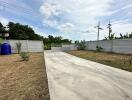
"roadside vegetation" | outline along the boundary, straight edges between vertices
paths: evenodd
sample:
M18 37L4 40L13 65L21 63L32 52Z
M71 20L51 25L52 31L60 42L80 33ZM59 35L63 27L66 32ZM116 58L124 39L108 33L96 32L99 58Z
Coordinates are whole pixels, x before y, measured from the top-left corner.
M86 46L86 41L84 40L80 40L82 41L75 41L75 45L77 48L77 50L85 50Z
M68 51L67 53L71 54L75 56L83 58L89 60L93 61L107 65L117 68L132 72L132 55L117 54L111 53L100 52L94 51Z
M63 44L71 44L72 41L68 39L63 39L63 37L59 36L53 37L55 36L50 35L47 37L43 38L43 41L45 45L44 46L45 51L46 50L50 50L51 48L51 46L56 47L58 47L62 45Z
M131 33L127 33L123 35L124 34L120 33L120 36L116 37L118 36L115 36L115 33L111 33L109 37L105 37L104 41L105 40L109 40L118 39L132 39L132 31Z
M26 54L23 54L22 55L22 59L21 56L19 54L15 54L6 56L0 56L0 100L50 100L49 98L49 94L47 80L46 72L44 64L43 54L41 53L29 53L30 57L27 61L27 58L28 57L25 57ZM25 60L22 60L25 59L26 58L26 62ZM23 55L24 55L24 59L23 56Z
M4 33L9 33L9 37L6 39L19 40L39 40L43 41L45 45L44 46L45 51L47 48L48 50L52 48L50 47L53 46L64 44L70 44L72 41L68 39L64 39L63 37L59 36L55 36L49 35L48 37L44 37L36 33L35 32L32 27L31 27L27 25L23 25L19 23L9 22L7 26L6 27L10 28L9 29L8 31L5 29L5 25L4 27L0 21L0 38L3 38L4 39ZM18 44L18 48L20 44L18 42L17 46ZM1 34L2 32L3 34Z

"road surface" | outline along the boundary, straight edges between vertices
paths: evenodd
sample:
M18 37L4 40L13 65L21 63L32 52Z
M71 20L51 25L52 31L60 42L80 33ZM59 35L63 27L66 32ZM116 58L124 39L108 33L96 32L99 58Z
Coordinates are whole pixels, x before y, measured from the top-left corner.
M63 52L57 52L49 51L45 51L45 57L47 72L48 80L49 84L49 88L51 100L132 100L132 73L118 69L114 68L104 65L87 60L76 57Z

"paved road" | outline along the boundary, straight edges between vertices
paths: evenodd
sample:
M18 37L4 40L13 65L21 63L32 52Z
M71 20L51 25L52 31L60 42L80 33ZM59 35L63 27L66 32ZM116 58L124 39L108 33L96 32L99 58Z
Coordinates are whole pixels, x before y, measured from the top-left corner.
M79 58L62 52L58 52L46 51L45 54L46 65L50 92L51 100L132 100L132 73L117 69L104 65L100 64L90 61Z

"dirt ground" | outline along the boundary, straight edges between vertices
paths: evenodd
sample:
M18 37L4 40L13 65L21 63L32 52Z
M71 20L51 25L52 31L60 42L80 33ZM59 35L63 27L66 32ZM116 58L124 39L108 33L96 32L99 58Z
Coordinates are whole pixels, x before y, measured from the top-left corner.
M101 63L107 65L121 69L126 70L132 72L132 65L130 65L129 60L126 60L130 57L128 56L132 56L132 55L117 54L111 53L102 52L88 51L68 51L70 52L66 52L68 53L76 56L79 57L90 60Z
M0 100L50 100L49 98L49 94L47 81L47 77L45 68L44 64L43 53L30 53L30 57L29 61L21 61L20 55L16 54L5 56L1 56L0 54Z

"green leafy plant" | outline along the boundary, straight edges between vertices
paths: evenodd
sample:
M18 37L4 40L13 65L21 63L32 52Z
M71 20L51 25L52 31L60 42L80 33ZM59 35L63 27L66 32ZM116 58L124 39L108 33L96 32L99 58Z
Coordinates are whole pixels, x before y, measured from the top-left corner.
M98 52L100 52L104 49L100 46L96 46L96 51Z
M51 44L47 44L45 45L44 46L44 50L51 50Z
M20 54L21 50L22 43L21 42L17 42L19 43L16 43L16 47L17 47L18 54Z
M75 41L75 46L76 46L78 50L85 50L86 46L86 43L84 39L82 42L82 39L79 43L79 41Z
M3 42L3 39L1 37L0 40L0 46Z
M22 61L28 61L29 59L29 54L26 52L21 52L20 54Z

